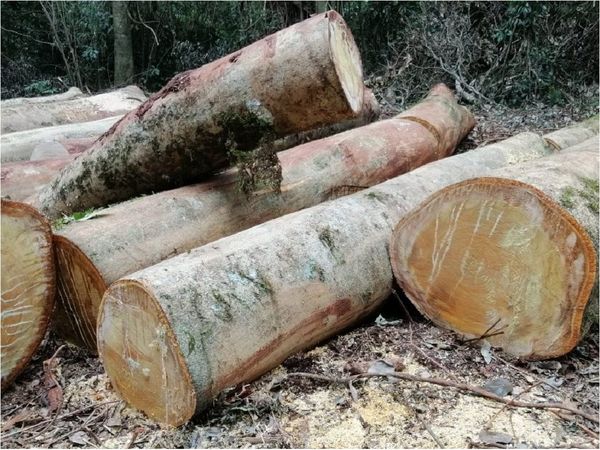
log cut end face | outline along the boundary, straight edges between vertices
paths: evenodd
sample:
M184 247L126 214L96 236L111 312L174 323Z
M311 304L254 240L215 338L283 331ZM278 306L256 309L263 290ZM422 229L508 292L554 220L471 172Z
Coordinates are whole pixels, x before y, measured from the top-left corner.
M364 94L363 93L364 88L363 79L361 58L350 29L341 16L336 11L330 11L326 13L329 20L329 39L331 56L333 60L340 82L352 111L357 113L362 110Z
M33 208L23 203L3 200L1 204L1 292L1 383L4 388L21 372L32 356L45 334L53 304L55 291L54 264L52 251L50 227L44 217Z
M151 294L138 282L125 280L114 283L104 297L98 322L98 351L114 388L130 405L141 410L151 418L159 422L174 426L180 425L188 421L196 410L196 395L188 369L176 338L161 307Z
M393 234L390 251L396 279L419 310L437 324L469 337L479 337L487 333L489 343L519 357L534 359L558 356L570 351L580 339L583 314L595 280L596 256L591 240L582 227L564 210L540 191L524 183L498 178L480 178L453 185L433 195L429 200L399 223Z
M78 248L73 242L63 236L55 235L53 240L55 250L57 270L57 306L53 326L61 337L79 346L84 347L95 353L97 349L96 340L96 330L98 313L104 292L108 286L101 274L85 253Z

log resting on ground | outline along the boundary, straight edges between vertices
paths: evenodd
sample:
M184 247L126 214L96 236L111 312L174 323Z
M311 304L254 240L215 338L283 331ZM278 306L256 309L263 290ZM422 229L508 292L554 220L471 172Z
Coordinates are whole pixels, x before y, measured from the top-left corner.
M45 214L51 218L128 199L141 194L160 191L198 181L228 165L231 153L248 151L260 146L266 140L355 117L361 111L364 89L360 56L349 29L339 14L329 11L284 29L232 54L199 68L179 74L141 106L127 115L96 142L91 149L64 169L52 183L40 192L35 204Z
M71 162L77 155L74 154L61 158L31 161L20 161L2 164L0 171L0 192L3 198L19 201L23 201L27 202L28 198L35 194L53 179L59 171Z
M94 219L72 223L56 231L55 242L58 270L58 297L55 323L59 334L71 342L96 350L96 321L102 296L107 286L121 277L202 245L274 218L378 183L450 154L458 142L475 126L472 114L456 102L451 91L443 85L436 85L424 101L405 113L409 117L418 117L419 121L399 117L378 122L317 141L313 141L278 154L282 172L281 193L271 189L260 189L247 198L237 187L237 172L231 170L210 181L135 199L100 211ZM441 143L438 136L451 136Z
M547 134L542 137L556 150L562 150L571 147L599 134L599 124L600 116L596 115L584 121L580 122L568 127L563 128Z
M401 220L394 231L390 246L392 265L397 280L417 309L438 325L455 331L468 338L477 338L489 334L485 340L511 354L523 359L542 359L561 356L574 348L580 340L583 315L596 279L596 250L598 239L598 149L566 152L497 171L490 177L476 178L442 189ZM590 303L596 304L596 313L591 312L597 324L597 296Z
M295 352L305 349L355 323L377 308L391 292L393 277L387 249L393 228L401 217L432 193L445 186L465 179L484 175L497 168L536 158L550 153L542 138L532 133L525 133L502 142L428 164L364 191L281 217L167 260L118 280L105 293L98 322L98 349L112 385L129 404L142 410L155 420L173 425L184 423L224 388L254 379Z
M96 138L83 138L79 139L65 139L54 142L42 142L35 147L30 159L33 163L20 161L2 164L2 196L15 200L24 201L22 200L33 201L29 197L34 195L57 176L59 172L74 159L74 156L90 148ZM369 89L365 89L363 108L359 117L337 124L285 137L274 142L274 147L278 152L303 143L326 137L340 132L367 124L375 120L379 114L379 106L375 97Z
M600 136L596 135L580 143L571 146L560 151L563 152L570 152L587 150L588 151L600 151Z
M59 142L69 150L69 146L77 140L86 145L88 144L90 139L96 140L103 133L104 133L119 120L123 116L115 116L95 121L73 124L69 124L52 127L42 128L7 134L0 136L0 155L2 163L6 162L21 161L30 159L36 147L45 145L48 143Z
M1 204L1 305L0 309L1 323L1 385L2 389L9 385L25 367L44 337L54 302L55 282L55 270L51 244L51 229L45 218L29 205L2 199Z
M1 108L1 134L30 130L38 128L91 121L124 114L136 108L147 99L142 90L136 86L128 86L121 89L93 96L72 98L65 100L60 100L37 102L24 102L20 104L7 105L2 101Z
M75 99L75 98L84 97L84 95L80 89L76 87L71 87L66 92L58 94L34 97L22 97L9 99L0 101L0 107L3 108L27 105L41 104L53 102L57 102Z

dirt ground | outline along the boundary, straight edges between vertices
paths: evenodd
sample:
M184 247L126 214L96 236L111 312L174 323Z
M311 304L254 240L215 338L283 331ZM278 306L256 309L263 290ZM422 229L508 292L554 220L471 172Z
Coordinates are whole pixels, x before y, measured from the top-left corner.
M420 316L401 295L395 294L377 314L356 327L308 351L291 356L280 366L251 383L229 389L216 399L211 408L188 424L176 429L162 428L122 402L113 391L98 359L49 335L29 366L11 387L2 392L1 413L1 444L3 448L58 447L115 448L344 448L431 448L442 447L539 448L598 448L598 423L567 411L513 407L446 386L397 379L381 376L355 380L351 385L334 382L359 369L383 374L391 367L400 372L491 389L490 383L503 398L531 402L557 402L599 417L599 359L598 330L592 331L574 351L560 359L530 363L513 360L499 349L483 349L476 343L463 343L453 333L437 328ZM578 106L549 108L533 105L524 111L482 107L476 110L478 125L460 147L459 152L502 139L522 131L548 132L597 113L598 88ZM298 372L325 375L331 382L288 374ZM385 114L390 116L395 111L383 100ZM61 388L53 388L53 379Z

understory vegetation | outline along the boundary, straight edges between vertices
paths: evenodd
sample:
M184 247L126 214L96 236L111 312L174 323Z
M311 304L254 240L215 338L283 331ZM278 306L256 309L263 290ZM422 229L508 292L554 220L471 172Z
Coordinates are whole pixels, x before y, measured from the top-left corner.
M362 54L366 77L381 98L400 107L421 97L433 83L443 81L455 89L463 101L517 107L533 101L559 106L568 104L598 84L598 2L305 2L246 1L226 2L142 2L129 2L126 19L131 27L133 70L127 84L135 83L150 91L156 91L176 73L205 64L286 26L330 8L337 9L349 23ZM38 2L2 2L2 98L45 95L64 91L68 86L76 86L87 92L103 91L115 87L115 45L112 2Z

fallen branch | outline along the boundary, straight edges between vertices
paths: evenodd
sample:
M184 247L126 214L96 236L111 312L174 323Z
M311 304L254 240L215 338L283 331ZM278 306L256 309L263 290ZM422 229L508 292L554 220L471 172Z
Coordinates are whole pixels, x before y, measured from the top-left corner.
M558 409L570 412L574 414L596 423L600 423L598 417L561 403L551 402L529 402L507 399L489 392L482 388L464 383L451 381L438 378L422 377L406 373L402 373L396 372L392 373L378 374L360 373L349 377L335 377L310 373L300 372L287 373L287 377L303 377L338 384L346 384L357 379L363 378L386 377L390 377L407 381L421 382L426 383L449 387L481 397L505 404L511 407L541 409Z

